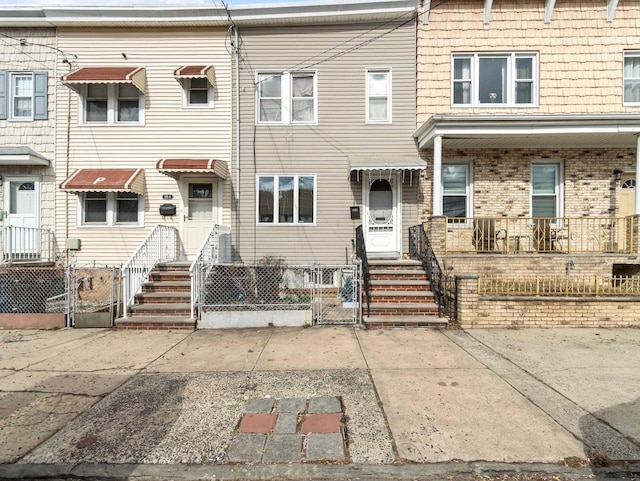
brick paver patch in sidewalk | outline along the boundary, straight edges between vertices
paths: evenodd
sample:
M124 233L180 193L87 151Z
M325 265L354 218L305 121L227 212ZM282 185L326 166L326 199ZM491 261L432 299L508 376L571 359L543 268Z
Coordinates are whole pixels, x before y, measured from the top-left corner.
M328 396L307 399L301 398L288 398L276 400L270 398L249 400L237 429L227 449L226 463L281 463L304 462L330 462L345 463L348 459L345 438L346 427L340 398Z

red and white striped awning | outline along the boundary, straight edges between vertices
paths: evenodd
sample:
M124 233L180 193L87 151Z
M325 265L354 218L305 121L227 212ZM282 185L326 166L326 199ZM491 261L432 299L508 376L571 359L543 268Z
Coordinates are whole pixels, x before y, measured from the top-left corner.
M174 77L177 79L206 78L213 87L215 80L215 74L214 67L210 65L205 66L199 65L191 65L189 66L182 66L174 71Z
M142 195L144 191L145 178L143 169L114 169L102 168L100 169L78 169L71 174L65 181L60 184L60 189L72 192L127 192Z
M166 175L176 178L180 174L190 173L193 174L214 174L221 178L226 179L228 175L228 167L226 162L222 160L209 159L170 158L172 159L162 159L158 161L156 166L157 170Z
M61 80L63 84L79 92L82 85L101 83L103 84L114 83L128 83L132 84L139 90L144 93L146 88L146 72L144 68L140 67L83 67L75 70L63 76Z

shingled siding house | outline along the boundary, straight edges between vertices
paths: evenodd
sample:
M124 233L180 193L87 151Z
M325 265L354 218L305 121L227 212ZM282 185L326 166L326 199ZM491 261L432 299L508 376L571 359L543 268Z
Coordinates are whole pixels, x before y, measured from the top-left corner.
M625 325L637 322L637 309L629 297L590 308L587 302L565 308L556 302L540 300L541 290L570 296L577 289L615 295L620 285L638 291L633 276L640 273L638 236L640 203L636 183L640 162L640 26L640 10L625 2L528 2L517 0L478 2L459 0L435 4L425 1L418 30L418 128L414 136L428 167L423 182L421 212L425 230L445 275L471 274L460 281L463 290L476 292L472 302L458 306L470 325L542 325L564 322L576 325ZM482 304L477 295L508 296L526 288L516 280L528 280L535 304ZM555 279L546 287L540 287L544 278Z

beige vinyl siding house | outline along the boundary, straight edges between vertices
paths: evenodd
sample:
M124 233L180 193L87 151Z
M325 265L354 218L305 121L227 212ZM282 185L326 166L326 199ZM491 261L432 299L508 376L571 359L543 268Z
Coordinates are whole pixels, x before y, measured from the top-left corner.
M385 210L391 215L392 245L380 251L380 256L397 258L407 251L406 229L417 222L417 196L420 170L425 164L418 157L411 135L415 128L415 23L412 7L407 4L404 12L386 13L382 7L365 22L340 18L337 14L328 22L305 19L305 25L298 25L295 19L264 27L243 23L241 7L236 15L242 42L240 73L240 205L233 226L238 255L244 261L256 260L269 255L284 257L289 264L314 262L332 264L352 261L356 226L365 224L369 211L368 189L376 180L388 187ZM368 78L371 73L381 73L375 92L368 93ZM360 218L351 219L351 207L360 208ZM367 119L368 104L380 107ZM309 184L313 186L312 201L308 192ZM300 194L302 184L307 185L305 193ZM293 184L294 196L287 193ZM378 100L369 100L376 93Z
M56 31L52 28L1 28L2 42L0 49L0 159L0 173L2 193L0 197L1 225L52 232L56 213L54 201L56 188L54 174L56 109L55 98L57 44ZM34 254L34 259L41 259L41 252L29 252L35 245L28 246L29 240L36 238L24 233L13 233L15 253ZM7 255L8 246L3 244L3 254ZM6 229L2 238L5 242L8 235ZM52 258L44 260L55 260L55 245Z
M78 28L60 27L59 32L59 47L77 55L78 60L72 69L125 67L143 69L143 102L140 107L139 121L121 122L110 117L108 121L89 122L85 99L91 94L86 83L74 83L73 74L57 85L60 101L58 105L57 156L57 185L61 184L77 169L143 169L143 203L137 216L121 225L114 219L93 223L84 218L82 207L86 194L70 189L58 189L57 200L61 214L57 218L57 232L61 239L80 239L80 250L70 252L79 264L96 261L111 265L125 262L154 227L159 224L175 227L180 232L184 256L193 255L193 245L201 243L204 235L202 231L185 235L188 219L189 180L185 174L165 175L156 166L161 159L213 159L226 165L231 160L231 81L230 58L225 47L226 28L182 26L178 28ZM208 192L214 211L209 223L229 223L229 214L223 213L222 196L230 188L221 177L211 173L193 172L191 182L210 185L214 193ZM184 66L209 67L208 76L190 85L190 78L176 78L175 71ZM137 96L136 87L129 83L114 84L102 80L94 84L105 88L95 92L108 92L110 103L113 99L112 88L128 84L125 94ZM159 207L164 204L176 205L176 215L160 216ZM111 208L114 194L109 194L107 201ZM59 64L59 70L68 73L68 67ZM194 103L190 106L188 94L194 96Z

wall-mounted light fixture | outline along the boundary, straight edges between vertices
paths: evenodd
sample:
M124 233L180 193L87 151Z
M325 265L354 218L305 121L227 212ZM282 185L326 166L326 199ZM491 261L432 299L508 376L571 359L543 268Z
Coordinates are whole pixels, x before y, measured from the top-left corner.
M622 177L623 171L619 169L614 169L613 172L614 180L616 181L620 181Z

